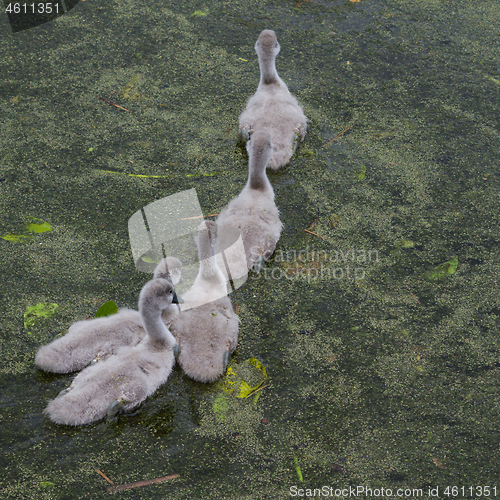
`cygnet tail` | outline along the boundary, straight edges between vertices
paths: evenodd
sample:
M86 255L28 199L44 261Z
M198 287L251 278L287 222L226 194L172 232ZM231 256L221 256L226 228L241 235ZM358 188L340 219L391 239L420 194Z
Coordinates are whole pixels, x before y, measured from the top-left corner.
M105 417L108 407L114 400L111 396L107 397L104 393L99 399L95 399L96 393L96 387L90 385L87 387L82 387L71 389L65 394L63 393L50 402L44 412L54 422L61 425L65 425L78 426L92 423Z
M68 373L81 370L87 366L98 354L95 350L90 347L85 347L73 350L69 342L63 337L51 343L40 348L35 357L35 364L44 371L55 373Z
M37 366L46 371L56 373L68 373L85 368L90 362L96 358L103 360L112 355L122 346L132 346L137 344L145 335L139 312L128 309L122 309L116 314L106 317L83 321L79 321L71 325L69 331L62 337L41 348L36 355L35 362Z
M144 341L139 346L123 348L115 355L104 361L88 367L75 377L69 389L60 393L56 398L49 403L44 413L49 416L52 421L58 424L76 426L88 424L105 418L110 405L117 401L124 410L129 410L137 406L166 382L175 363L173 350L169 349L160 352L150 351Z
M212 382L221 376L226 368L224 364L224 357L225 351L221 352L215 348L213 351L205 349L197 349L196 346L186 344L182 346L178 360L179 364L187 376L197 381L205 383Z

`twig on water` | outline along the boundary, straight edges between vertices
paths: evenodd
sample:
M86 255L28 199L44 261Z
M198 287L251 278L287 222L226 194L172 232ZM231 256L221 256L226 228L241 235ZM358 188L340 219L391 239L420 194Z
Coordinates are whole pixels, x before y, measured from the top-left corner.
M359 119L354 123L342 132L332 139L323 145L322 147L324 147L328 145L344 134L358 123L367 115L364 115L363 117Z
M245 399L253 395L264 388L269 386L271 384L265 384L267 385L262 385L250 393L248 395Z
M107 481L112 485L114 485L114 483L102 472L98 469L95 469L95 471L99 474Z
M129 111L129 110L109 100L102 97L100 97L98 98L108 103L109 104L114 106L125 111Z
M416 300L418 304L422 304L421 303L417 297L411 292L410 293L415 300Z
M143 178L162 178L185 177L189 177L187 178L193 177L206 176L206 177L210 176L214 176L219 174L219 172L211 173L189 174L177 174L173 173L165 175L153 175L137 174L133 174L125 172L113 171L99 169L95 169L96 171L105 173L125 175L132 177Z
M313 0L305 0L300 2L299 1L296 5L296 6L300 6L300 5L308 2L317 4L318 3Z
M149 480L137 481L139 482L125 484L111 487L106 490L108 492L113 492L121 490L125 490L148 485L168 480L174 479L179 477L178 473L169 476L161 477Z
M317 220L314 220L308 229L308 230L312 229L312 228L316 223L319 219L315 219Z
M320 235L308 230L309 229L305 229L304 231L316 236L317 236L323 239L327 240L328 239Z

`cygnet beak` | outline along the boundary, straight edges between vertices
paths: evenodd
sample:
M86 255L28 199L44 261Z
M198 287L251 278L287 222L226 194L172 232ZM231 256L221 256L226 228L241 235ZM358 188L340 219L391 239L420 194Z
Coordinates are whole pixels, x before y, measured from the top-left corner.
M182 298L178 298L175 291L174 292L172 302L172 303L179 304L184 303L184 300Z

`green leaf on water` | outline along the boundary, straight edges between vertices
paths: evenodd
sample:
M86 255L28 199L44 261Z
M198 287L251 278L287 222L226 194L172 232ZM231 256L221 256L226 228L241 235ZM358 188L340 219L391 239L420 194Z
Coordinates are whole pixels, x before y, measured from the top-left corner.
M302 474L297 457L294 457L295 468L297 473L298 478L300 482L303 482L303 478Z
M366 175L366 166L364 165L362 165L355 175L356 177L359 181L364 180Z
M397 249L401 249L413 248L415 245L414 241L402 239L400 240L395 241L395 248Z
M425 273L424 276L428 281L432 282L436 282L441 281L445 279L456 272L458 265L458 258L455 257L450 260L441 264Z
M41 481L40 484L41 487L44 488L50 488L55 486L55 483L53 483L49 481Z
M110 300L102 305L98 310L95 315L95 318L104 317L109 316L118 312L118 308L116 304L113 300Z
M142 256L141 259L143 261L146 263L158 264L158 260L150 257L146 255L144 256Z
M234 394L237 398L247 398L256 392L264 383L268 377L267 372L264 366L260 361L255 358L250 358L239 364L233 364L231 363L222 382L222 387L223 391Z
M53 230L51 225L49 223L39 219L32 217L29 218L33 221L31 223L27 224L26 224L25 228L29 231L36 234L39 233L49 232Z
M24 242L31 238L31 236L29 235L15 234L6 234L2 236L1 236L4 240L9 241L15 243Z
M52 226L48 223L42 220L30 216L29 219L31 222L25 225L25 229L29 234L16 233L10 234L6 234L1 236L4 240L9 241L15 243L27 242L31 238L33 234L48 232L53 231Z
M396 240L394 243L394 248L389 252L393 255L400 254L402 249L407 249L412 248L416 245L413 241L404 239L399 239L401 240Z
M207 16L207 13L205 13L202 11L196 10L198 11L195 11L192 15L192 16L197 17L202 17Z
M29 334L33 333L29 330L32 330L42 318L48 318L54 315L59 306L55 303L39 303L34 306L28 306L24 314L24 328Z

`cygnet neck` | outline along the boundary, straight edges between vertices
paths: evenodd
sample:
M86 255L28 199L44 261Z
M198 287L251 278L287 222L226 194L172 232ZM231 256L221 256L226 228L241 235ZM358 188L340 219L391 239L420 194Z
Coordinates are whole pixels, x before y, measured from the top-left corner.
M272 147L269 143L258 141L258 140L254 132L254 137L250 140L251 147L249 157L249 176L247 186L251 189L263 192L269 191L273 192L273 190L269 180L266 174L266 168L272 155ZM253 144L251 143L257 141Z
M156 304L145 307L141 307L140 311L143 323L147 333L149 344L159 348L174 347L176 343L175 339L164 323L161 317L162 308L159 305Z
M214 255L214 242L212 241L213 235L208 228L207 229L198 234L197 243L200 266L199 273L204 279L219 283L223 277L222 273L218 267L216 258Z
M176 343L175 339L162 320L162 312L166 307L168 311L173 299L173 288L168 280L160 279L153 279L145 285L141 291L139 298L139 311L145 329L147 334L147 342L151 345L160 349L170 346L173 347Z
M259 86L262 85L280 84L281 80L277 72L275 63L276 59L276 55L267 53L260 52L258 55L260 72L261 73Z

